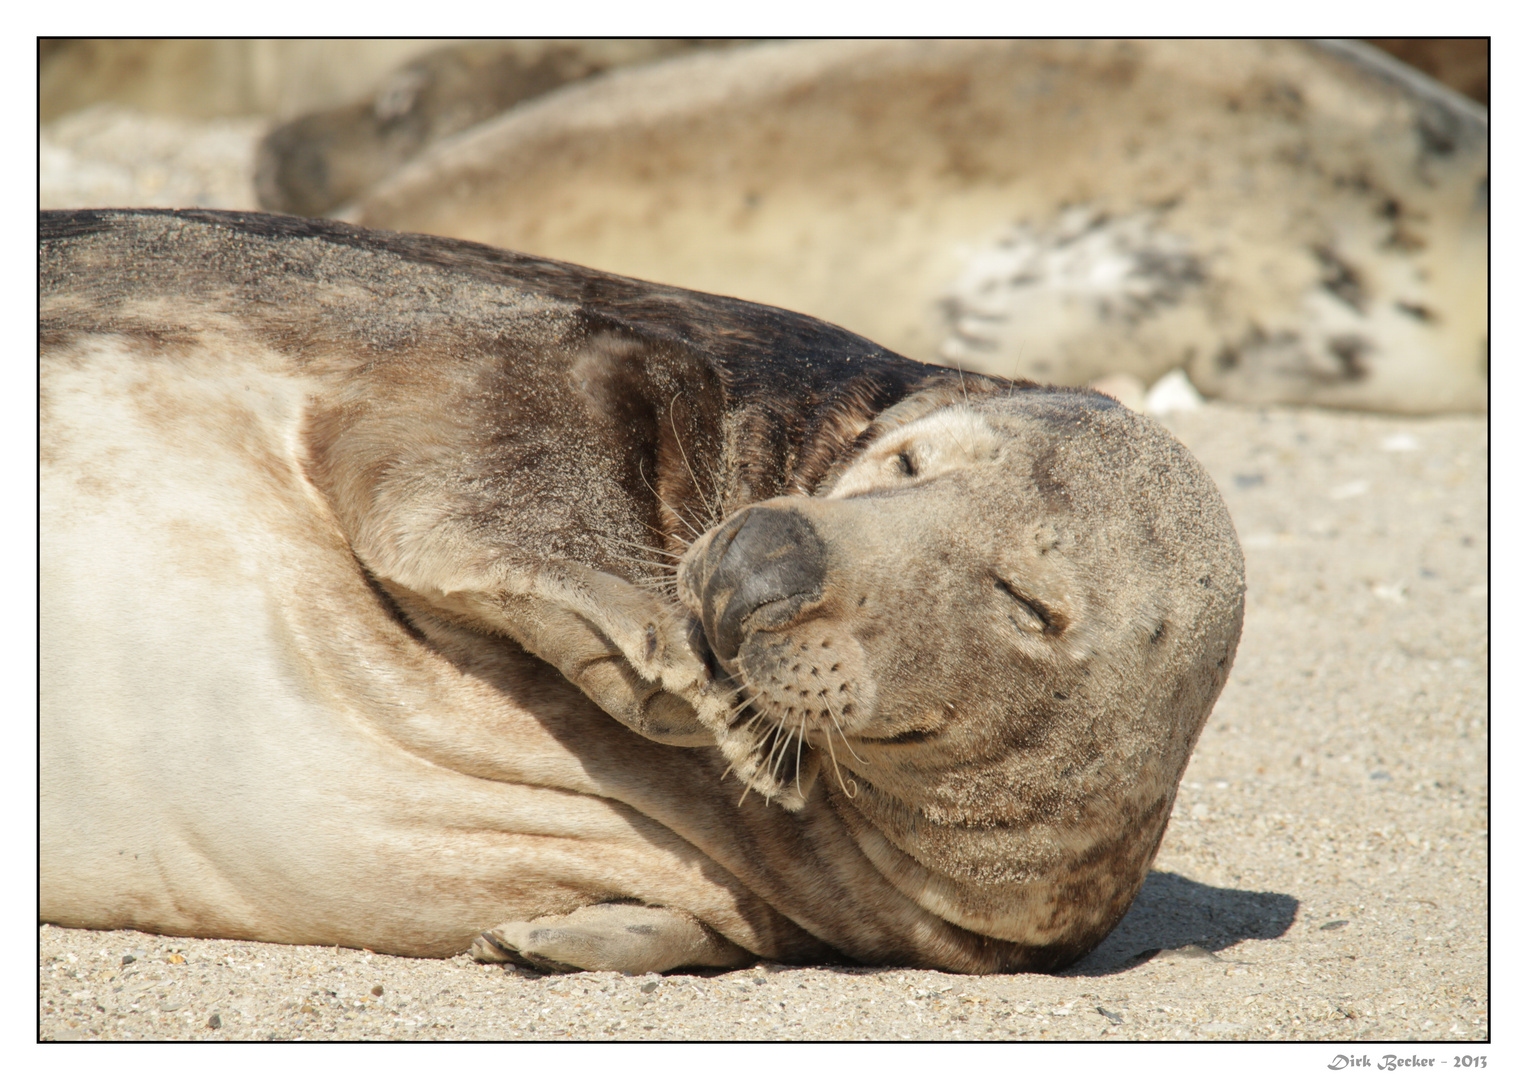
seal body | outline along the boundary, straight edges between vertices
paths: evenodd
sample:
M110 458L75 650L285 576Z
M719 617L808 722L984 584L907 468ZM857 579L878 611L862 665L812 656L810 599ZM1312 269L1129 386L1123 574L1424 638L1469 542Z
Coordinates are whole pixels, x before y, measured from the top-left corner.
M1241 625L1242 569L1234 532L1211 480L1163 430L1101 395L983 378L911 362L835 327L782 311L458 242L285 217L207 212L90 211L42 215L42 579L41 918L64 925L353 946L401 954L520 958L546 968L646 969L839 958L973 972L1054 968L1085 954L1122 918L1159 844L1183 767L1231 665Z

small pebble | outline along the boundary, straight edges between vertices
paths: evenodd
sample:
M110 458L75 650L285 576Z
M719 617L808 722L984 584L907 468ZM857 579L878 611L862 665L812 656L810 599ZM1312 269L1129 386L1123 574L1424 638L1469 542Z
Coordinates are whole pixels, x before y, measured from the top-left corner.
M1182 368L1177 368L1161 377L1147 392L1145 400L1145 411L1155 415L1162 415L1173 412L1192 411L1202 408L1205 400Z

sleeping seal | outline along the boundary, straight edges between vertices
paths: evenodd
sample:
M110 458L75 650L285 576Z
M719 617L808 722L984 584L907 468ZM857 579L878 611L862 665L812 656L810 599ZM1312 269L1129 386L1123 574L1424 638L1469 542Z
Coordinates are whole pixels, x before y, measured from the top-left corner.
M966 375L909 361L831 325L768 307L641 282L458 241L275 216L194 211L84 211L41 215L42 567L41 919L64 925L355 947L619 971L839 959L978 972L1055 969L1094 948L1126 911L1159 844L1185 763L1231 666L1242 623L1242 557L1222 501L1206 473L1162 428L1099 394Z

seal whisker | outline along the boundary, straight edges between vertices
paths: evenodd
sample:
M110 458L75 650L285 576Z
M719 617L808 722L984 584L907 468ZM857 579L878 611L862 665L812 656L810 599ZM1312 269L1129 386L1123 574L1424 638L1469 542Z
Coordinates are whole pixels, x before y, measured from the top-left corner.
M780 774L787 759L789 745L792 733L777 724L773 730L771 748L767 762L767 773L772 781L777 785L780 781Z
M846 787L839 769L832 743L831 731L827 733L827 746L829 753L829 757L831 762L840 787L846 791Z
M661 578L657 578L644 574L631 574L627 578L631 583L647 589L662 590L666 588L666 581Z
M969 408L969 397L962 365L956 358L954 362L959 375L961 388L965 406ZM970 456L971 450L952 428L950 434L965 455Z
M706 530L699 528L687 517L664 498L644 475L644 466L639 463L639 475L643 482L658 501L664 507L682 524L691 531L690 541L697 539Z
M638 565L658 568L666 573L673 570L673 565L669 563L663 563L656 560L645 559L629 555L623 556L625 561Z
M729 727L743 711L756 702L762 695L762 690L731 710L726 719L726 723ZM755 712L753 718L748 722L749 729L761 719L761 715Z
M831 762L840 787L849 799L853 799L857 796L858 786L851 776L847 782L844 779L838 765L832 743L831 732L828 733L827 745Z
M797 793L804 799L804 792L802 791L800 779L801 773L801 762L803 745L805 741L804 736L804 729L796 731L796 768L795 785L797 789Z
M600 538L638 550L660 555L673 561L663 565L676 566L679 558L668 550L638 543L600 532Z
M1016 385L1020 378L1021 362L1024 344L1023 340L1019 339L1015 344L1014 373L1010 380L1008 399L1011 399L1016 390Z
M764 758L762 771L772 779L775 775L775 761L779 747L779 741L778 734L780 729L776 726L770 729L760 742L768 747L768 751Z
M727 718L728 724L746 708L758 700L763 694L763 690L758 690L754 694L730 709Z
M674 412L676 405L678 394L670 401L670 426L673 431L675 441L695 489L709 513L711 520L719 521L722 516L721 509L707 494L698 479L690 463L677 427Z
M778 742L779 751L776 766L771 772L771 777L775 785L782 789L785 782L785 774L790 761L789 750L792 740L792 734L786 731Z
M843 740L848 751L858 762L865 765L869 764L866 760L858 756L851 745L838 717L829 699L826 703L830 717L832 718L839 735ZM829 748L831 745L831 735L829 731Z

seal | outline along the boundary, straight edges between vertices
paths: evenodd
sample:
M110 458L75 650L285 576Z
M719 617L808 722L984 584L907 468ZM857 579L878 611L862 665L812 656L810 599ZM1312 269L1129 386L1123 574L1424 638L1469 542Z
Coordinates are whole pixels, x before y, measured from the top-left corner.
M980 972L1056 969L1086 954L1124 915L1160 842L1188 756L1231 667L1242 623L1243 569L1234 531L1213 481L1162 428L1104 396L923 366L807 316L460 242L280 216L193 211L79 211L41 215L42 684L40 918L63 925L354 947L623 972L835 959Z
M450 235L796 309L853 329L902 354L993 374L1072 386L1126 373L1150 386L1180 367L1202 395L1253 404L1279 403L1421 414L1485 410L1488 385L1489 128L1487 111L1360 43L1292 41L1039 40L771 41L611 71L518 106L431 148L361 194L343 216L364 226Z
M394 173L429 146L526 101L612 68L648 62L668 55L715 47L718 42L652 39L540 41L517 39L461 42L434 49L390 73L372 94L340 106L309 112L272 129L261 140L256 154L255 183L261 209L318 217L344 205L378 181Z

